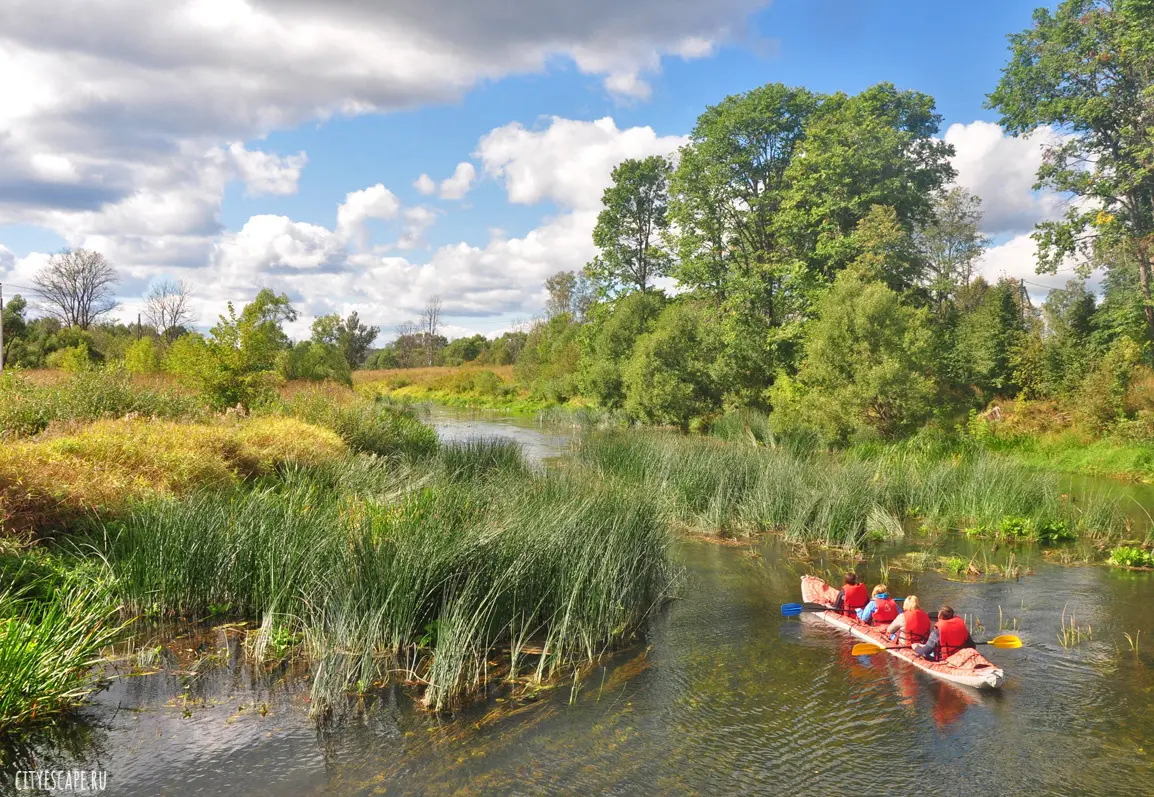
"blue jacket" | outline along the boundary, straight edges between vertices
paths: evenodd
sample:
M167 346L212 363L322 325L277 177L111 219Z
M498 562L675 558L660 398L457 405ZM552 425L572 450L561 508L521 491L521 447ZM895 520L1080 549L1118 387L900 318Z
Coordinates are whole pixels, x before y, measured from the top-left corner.
M875 599L871 599L864 608L857 610L858 619L866 623L870 622L873 614L877 608L876 599L884 599L888 598L888 593L880 593ZM898 613L902 614L902 607L900 603L897 604Z

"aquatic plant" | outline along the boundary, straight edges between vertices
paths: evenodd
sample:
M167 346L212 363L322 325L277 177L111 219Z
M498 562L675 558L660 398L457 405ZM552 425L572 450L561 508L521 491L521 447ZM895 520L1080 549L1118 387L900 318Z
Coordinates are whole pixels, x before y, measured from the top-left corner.
M577 462L603 478L641 485L660 498L670 519L708 530L776 530L795 540L819 541L829 545L860 547L870 539L900 537L904 532L902 518L914 517L927 530L973 529L972 535L1056 542L1076 534L1107 539L1125 525L1116 499L1093 492L1074 498L1062 492L1057 478L981 452L965 457L940 457L933 449L881 448L876 460L846 453L821 453L656 432L609 432L585 435L577 450Z
M1122 632L1127 641L1129 647L1136 657L1139 652L1139 643L1141 631L1139 630L1132 636L1127 632Z
M1119 546L1112 549L1107 561L1113 565L1123 567L1154 567L1154 555L1141 548L1133 546Z
M27 722L47 719L83 700L95 687L92 669L101 659L101 650L121 636L125 625L116 620L117 609L104 583L74 580L59 590L51 601L30 599L27 594L9 589L0 595L0 732Z
M1062 647L1067 650L1080 644L1084 641L1092 639L1092 628L1089 624L1084 627L1079 626L1073 613L1067 617L1066 607L1064 607L1061 618L1060 630L1057 636Z
M320 387L296 391L283 400L283 405L276 410L308 422L332 429L355 451L414 460L430 456L437 450L438 443L435 430L419 421L411 407L388 401L382 397L370 398L358 397L348 391L336 392Z

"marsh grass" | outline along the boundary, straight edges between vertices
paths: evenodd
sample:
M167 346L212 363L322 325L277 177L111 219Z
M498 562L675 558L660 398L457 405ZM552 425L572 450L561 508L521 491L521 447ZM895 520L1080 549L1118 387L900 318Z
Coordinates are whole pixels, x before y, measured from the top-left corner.
M1067 607L1064 607L1061 617L1060 629L1057 635L1060 643L1064 649L1068 650L1088 640L1092 640L1093 631L1091 625L1081 626L1077 624L1076 616L1072 613L1067 615Z
M1097 540L1111 539L1124 529L1124 518L1117 501L1099 492L1073 496L1061 491L1058 478L979 451L970 456L944 456L931 446L881 449L873 459L857 454L819 453L808 447L751 445L661 432L606 432L586 435L577 450L577 461L602 478L641 486L661 500L665 512L673 521L727 534L771 530L782 532L791 540L816 541L827 545L857 547L903 535L906 519L915 519L929 531L951 531L974 527L1023 531L1012 536L1019 541L1056 541L1073 534Z
M102 529L86 540L108 563L127 612L152 616L202 616L213 606L229 606L235 615L262 622L260 654L275 653L277 632L314 664L313 703L319 712L340 707L344 692L398 680L423 685L425 703L436 711L452 707L495 675L488 662L496 650L515 648L506 677L541 682L568 667L593 659L631 634L664 594L672 578L666 527L651 497L560 473L539 475L526 468L516 447L494 440L444 446L439 457L412 471L387 459L358 457L340 465L292 469L256 488L199 493L181 501L154 499L140 503L129 516Z
M59 588L53 600L38 600L23 591L8 590L0 595L0 732L36 721L47 720L79 703L96 687L92 669L101 659L103 649L118 639L126 626L117 619L117 608L106 585L100 581L86 582L73 580Z
M432 428L420 422L412 408L387 400L380 396L367 398L345 391L315 387L296 390L287 394L275 411L282 412L310 423L332 429L355 451L383 456L417 460L430 456L437 450L438 443L436 434Z

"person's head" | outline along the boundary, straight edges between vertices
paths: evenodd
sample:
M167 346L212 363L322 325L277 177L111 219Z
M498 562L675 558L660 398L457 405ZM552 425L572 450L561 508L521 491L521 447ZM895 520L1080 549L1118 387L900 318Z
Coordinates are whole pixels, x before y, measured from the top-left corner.
M847 585L853 585L857 584L857 578L856 574L852 572L847 572L844 577L844 583Z
M903 602L903 609L907 611L919 610L920 606L919 600L916 595L908 595Z
M954 609L947 605L942 605L938 611L938 616L939 620L947 620L952 619L955 615Z
M887 586L884 584L877 584L873 589L871 595L875 598L880 595L888 592Z

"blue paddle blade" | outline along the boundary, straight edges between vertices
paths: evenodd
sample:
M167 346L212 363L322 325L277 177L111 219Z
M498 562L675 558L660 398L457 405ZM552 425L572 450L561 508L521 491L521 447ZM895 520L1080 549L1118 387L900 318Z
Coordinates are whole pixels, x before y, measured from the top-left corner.
M803 608L802 604L796 603L789 603L781 605L781 612L784 617L799 616L802 612Z

